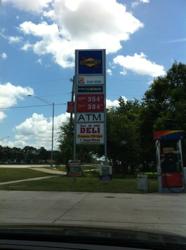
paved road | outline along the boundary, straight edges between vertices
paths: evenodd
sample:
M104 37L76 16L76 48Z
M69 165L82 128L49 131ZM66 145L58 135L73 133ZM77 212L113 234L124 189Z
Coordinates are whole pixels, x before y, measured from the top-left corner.
M160 231L172 233L175 233L186 236L186 194L120 194L98 193L86 193L64 192L58 192L6 191L0 191L0 224L7 223L13 224L15 223L28 224L32 223L39 224L51 224L56 225L60 224L65 225L77 225L96 226L120 228L139 230Z

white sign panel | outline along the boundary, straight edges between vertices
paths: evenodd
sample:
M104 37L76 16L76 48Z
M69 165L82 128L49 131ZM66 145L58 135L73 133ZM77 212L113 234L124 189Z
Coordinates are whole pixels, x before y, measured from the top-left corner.
M94 112L96 113L77 113L76 116L76 122L79 123L86 123L90 122L88 123L104 122L104 113L98 113Z
M103 75L95 75L97 76L91 75L92 76L88 75L90 76L84 75L79 75L78 78L78 85L102 85L104 84L104 79Z
M77 123L76 132L76 143L79 144L104 144L104 123L96 123L98 124L90 123Z

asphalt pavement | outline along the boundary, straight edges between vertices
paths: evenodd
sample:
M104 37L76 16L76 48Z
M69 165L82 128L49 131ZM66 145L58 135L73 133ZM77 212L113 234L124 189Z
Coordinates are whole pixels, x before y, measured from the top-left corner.
M119 228L144 231L157 232L163 232L177 234L186 236L186 194L124 194L102 193L59 192L21 191L0 191L0 224L34 224L39 225L43 224L52 225L71 225L88 226L110 228Z

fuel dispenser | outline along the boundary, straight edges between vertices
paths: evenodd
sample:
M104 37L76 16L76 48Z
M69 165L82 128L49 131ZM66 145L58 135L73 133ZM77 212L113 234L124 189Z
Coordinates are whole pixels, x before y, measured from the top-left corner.
M159 192L182 192L184 189L184 177L183 168L182 145L182 140L184 136L184 131L178 130L162 130L160 131L155 131L154 134L155 144L156 148L157 168L158 178Z

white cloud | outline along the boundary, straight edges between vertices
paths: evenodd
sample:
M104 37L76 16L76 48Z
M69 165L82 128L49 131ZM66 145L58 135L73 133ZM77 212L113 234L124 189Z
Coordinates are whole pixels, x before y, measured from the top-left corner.
M32 44L31 44L27 42L22 46L22 48L21 49L25 51L26 51L31 48L32 48Z
M120 71L120 75L121 75L125 76L127 73L127 71L123 69L124 70Z
M73 66L74 54L74 49L106 48L107 53L117 52L122 47L121 42L128 40L133 33L143 27L142 23L130 13L128 12L123 4L119 3L115 0L108 0L104 1L96 0L54 0L53 4L53 8L43 12L43 16L51 18L53 24L50 20L50 24L43 22L36 24L30 21L25 22L20 25L20 30L26 35L32 35L38 38L39 40L32 44L28 42L24 45L22 49L25 50L32 48L34 52L39 55L50 54L53 56L55 62L64 68Z
M40 57L36 62L41 65L42 65L42 59Z
M26 146L28 146L22 141L12 139L4 138L5 139L0 139L0 142L2 146L15 147L22 148Z
M59 33L58 32L58 26L56 24L52 24L50 25L45 22L43 22L39 24L35 24L30 21L26 21L20 25L20 30L26 34L30 34L34 36L46 38L45 37L49 38L52 37L57 37Z
M5 113L4 114L1 110L0 113L0 122L5 119L6 116Z
M149 3L151 1L149 0L138 0L139 2L144 3Z
M8 55L4 52L0 54L0 58L4 60L6 60L8 56L6 56Z
M114 58L114 63L119 65L122 66L124 71L127 70L134 72L141 75L148 75L153 77L157 77L166 74L164 66L157 64L147 59L147 57L144 53L140 53L140 54L135 53L133 56L126 56L118 55L118 56Z
M2 121L6 116L3 109L9 108L17 104L18 101L23 99L26 96L34 93L32 88L26 87L25 87L13 85L14 84L7 82L9 83L0 84L0 109L2 110L0 113L0 121Z
M35 147L39 147L43 146L48 149L52 148L51 147L51 133L52 121L51 117L47 118L42 114L33 113L31 117L28 118L20 124L16 126L15 131L15 143L19 142L20 144L25 145L30 145ZM55 127L54 134L55 148L57 148L58 144L57 142L59 129L65 122L67 122L69 116L68 112L54 117L54 129Z
M10 44L15 43L19 43L20 42L22 38L18 36L10 36L9 35L8 40Z
M106 106L109 110L109 108L119 107L119 101L117 100L113 100L107 99L106 102ZM124 96L121 97L126 101L127 101L127 98Z
M150 0L137 0L133 2L132 1L131 7L134 8L140 5L141 4L145 4L150 3Z
M107 71L108 75L112 76L112 70L111 69L107 69Z
M31 12L40 13L43 9L47 8L52 0L2 0L2 3L5 4L11 4L15 7L21 10Z

